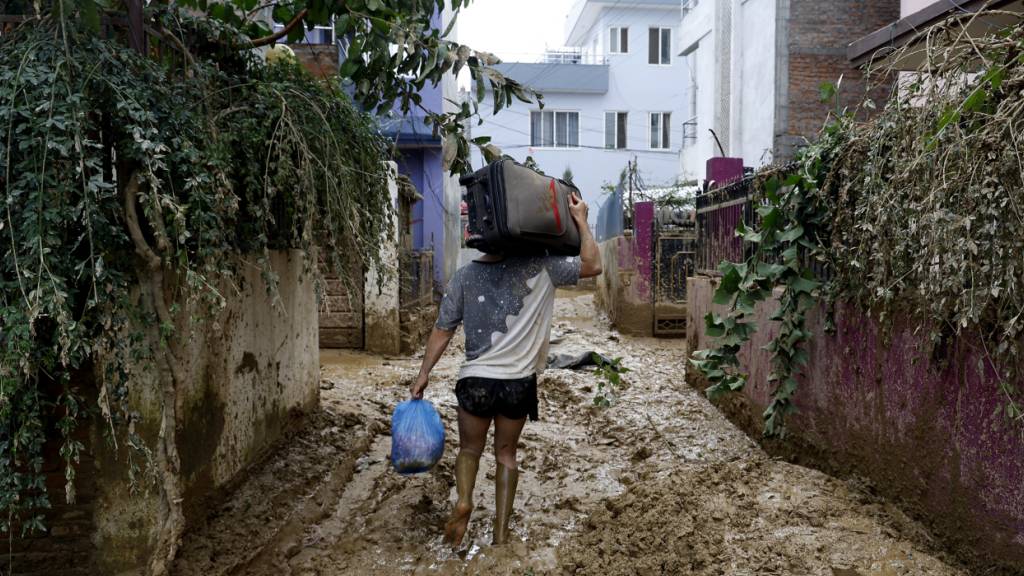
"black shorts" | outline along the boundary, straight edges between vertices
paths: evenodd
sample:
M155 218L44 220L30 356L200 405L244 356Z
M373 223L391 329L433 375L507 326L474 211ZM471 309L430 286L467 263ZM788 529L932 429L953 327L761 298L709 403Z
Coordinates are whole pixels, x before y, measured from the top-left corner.
M536 421L538 417L537 378L535 374L525 378L509 380L475 377L468 377L458 380L455 390L459 406L468 413L482 418L493 418L498 415L515 420L526 418Z

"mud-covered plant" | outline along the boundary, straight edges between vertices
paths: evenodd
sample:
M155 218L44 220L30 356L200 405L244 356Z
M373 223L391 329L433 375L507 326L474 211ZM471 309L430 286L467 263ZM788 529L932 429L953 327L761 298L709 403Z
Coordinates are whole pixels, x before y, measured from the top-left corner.
M256 266L264 272L273 300L276 286L267 258L270 249L323 247L329 262L368 266L377 260L378 239L391 227L384 161L388 151L372 120L358 111L338 88L315 80L293 64L268 67L244 53L224 67L200 58L190 61L187 72L153 61L114 41L105 40L72 15L56 14L40 18L0 37L0 417L0 531L41 529L41 512L51 505L43 473L43 443L57 439L67 481L64 498L73 503L75 470L83 446L75 430L95 407L108 419L110 440L139 450L129 455L128 473L134 474L137 461L150 462L144 489L155 488L161 496L157 550L151 572L162 573L175 550L183 523L175 436L177 395L183 379L182 347L195 320L214 315L237 290L237 266ZM145 393L161 399L159 421L144 424L165 431L156 438L136 434L138 419L127 399ZM143 391L141 373L155 368L168 377L156 381L157 390ZM202 22L180 20L199 39L211 31Z
M829 305L839 299L859 305L885 327L908 321L932 341L931 359L948 358L947 342L957 337L973 346L980 363L969 368L993 375L1004 401L996 411L1023 433L1021 352L1024 315L1024 84L1024 29L1017 14L1004 13L1016 25L979 37L961 33L974 14L960 14L926 31L922 41L903 50L924 50L920 73L900 77L892 96L880 109L868 98L855 110L836 110L817 141L802 151L790 173L764 176L756 181L757 224L737 231L754 248L746 262L721 264L723 277L714 297L716 304L729 306L726 313L707 316L705 332L716 339L715 347L694 353L693 363L711 383L707 393L713 396L743 388L747 379L739 369L738 353L755 329L750 320L755 305L783 289L773 319L780 328L767 349L772 353L772 400L765 414L765 432L780 433L783 417L790 411L800 369L808 361L804 345L811 336L805 324L806 311L817 300ZM870 71L876 79L890 83L896 71L880 66ZM836 89L824 85L822 96L831 99ZM813 269L826 270L826 278L815 278ZM888 61L900 63L902 54L896 53Z
M592 353L592 360L596 366L595 371L597 378L597 390L593 399L593 404L598 407L607 408L614 402L623 384L622 375L631 370L622 365L622 358L608 359L596 353Z

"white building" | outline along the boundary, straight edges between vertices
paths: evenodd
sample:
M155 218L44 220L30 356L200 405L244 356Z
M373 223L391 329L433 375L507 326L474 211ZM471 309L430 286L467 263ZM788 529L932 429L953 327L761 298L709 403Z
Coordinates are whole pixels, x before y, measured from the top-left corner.
M545 173L559 177L568 169L591 207L592 221L602 200L603 186L616 184L629 161L637 160L639 178L651 188L674 183L678 175L678 156L682 141L682 124L687 99L684 66L675 49L680 18L680 0L632 0L626 4L613 0L578 0L567 17L565 50L551 51L536 62L511 62L496 66L502 73L544 93L544 109L518 102L492 117L489 97L481 105L482 125L472 127L472 136L491 136L492 143L520 162L531 155ZM478 151L474 151L473 166L485 165Z
M680 171L685 179L702 179L705 174L705 164L708 158L723 155L743 158L746 165L757 166L771 162L773 155L775 127L776 53L776 0L689 0L683 2L681 29L676 51L685 65L689 95L684 126L688 137L680 155Z
M795 150L818 133L833 104L820 102L820 85L826 82L836 83L842 76L841 105L854 103L864 96L863 76L847 59L847 44L889 22L899 14L899 0L703 0L682 0L681 23L676 52L686 66L689 99L685 123L687 138L680 154L680 171L684 179L700 179L705 177L706 161L713 156L739 157L748 168L791 159ZM717 135L722 150L716 142L710 130Z

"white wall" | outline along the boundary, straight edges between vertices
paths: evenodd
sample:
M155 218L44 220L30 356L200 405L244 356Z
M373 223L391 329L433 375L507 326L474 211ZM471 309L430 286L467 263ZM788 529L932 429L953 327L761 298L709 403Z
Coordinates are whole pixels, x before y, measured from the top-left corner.
M682 180L703 179L705 175L705 165L708 158L718 155L712 136L708 130L719 128L713 125L717 95L715 90L717 62L715 52L714 15L715 1L703 0L682 16L680 31L680 39L677 45L677 57L683 64L682 73L687 76L695 74L697 89L696 111L697 115L696 141L681 149L679 161L679 169ZM694 62L696 70L692 70L686 62ZM686 54L692 54L691 59L687 58ZM689 82L688 78L684 75L684 81Z
M918 11L935 2L937 0L900 0L900 17L903 18L913 13Z
M684 179L704 179L707 159L721 154L709 130L713 129L720 138L727 156L742 157L745 165L757 167L771 161L774 144L776 49L776 0L703 0L682 16L680 40L676 47L680 54L693 53L696 65L697 103L697 141L680 152L680 171Z
M775 10L776 0L747 0L742 3L738 17L740 22L734 22L734 27L741 30L740 39L739 64L734 69L733 90L739 92L738 130L739 142L730 153L743 158L746 166L758 167L771 161L774 142L775 98Z
M481 105L482 125L472 127L472 136L492 136L492 143L520 162L531 155L546 173L560 178L566 167L571 167L575 182L591 205L591 221L596 217L597 207L603 200L602 184L616 184L620 173L631 159L637 158L640 177L651 187L674 183L678 176L678 161L687 94L684 61L672 49L672 64L665 66L648 64L648 27L673 27L673 45L678 41L679 7L668 9L607 9L580 43L581 48L591 49L594 37L598 39L599 50L604 56L610 26L629 28L628 54L609 54L609 86L606 94L584 94L548 93L544 95L545 110L577 111L580 115L580 148L571 149L530 148L530 110L538 108L518 102L492 118L490 97ZM628 112L627 150L605 150L604 114L607 110ZM671 112L670 147L666 150L650 150L650 112ZM484 165L479 153L474 150L474 168Z

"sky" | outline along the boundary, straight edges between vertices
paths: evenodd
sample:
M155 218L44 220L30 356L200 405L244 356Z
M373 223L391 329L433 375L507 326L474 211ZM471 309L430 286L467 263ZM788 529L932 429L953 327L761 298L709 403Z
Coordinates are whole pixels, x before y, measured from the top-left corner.
M471 4L460 13L457 26L457 41L474 49L492 52L505 61L531 61L539 57L546 48L555 48L564 46L564 32L566 17L575 0L474 0Z

